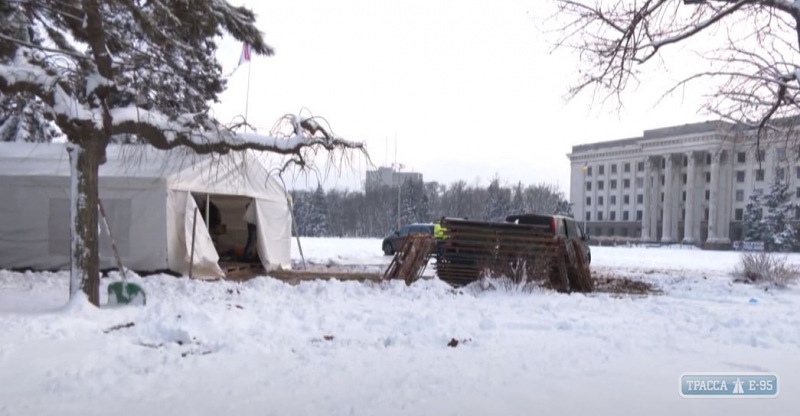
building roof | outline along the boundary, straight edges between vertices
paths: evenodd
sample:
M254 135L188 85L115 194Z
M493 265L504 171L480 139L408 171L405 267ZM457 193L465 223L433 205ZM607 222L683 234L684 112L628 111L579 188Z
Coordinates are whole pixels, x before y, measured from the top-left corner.
M608 148L636 145L642 141L670 137L725 131L730 131L736 129L734 124L721 121L706 121L702 122L645 130L642 136L632 138L599 142L573 146L572 153L583 152Z

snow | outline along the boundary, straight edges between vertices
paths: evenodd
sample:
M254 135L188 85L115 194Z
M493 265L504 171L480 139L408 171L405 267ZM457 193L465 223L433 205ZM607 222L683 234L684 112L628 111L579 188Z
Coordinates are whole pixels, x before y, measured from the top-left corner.
M0 415L211 414L263 415L530 414L664 415L685 414L795 414L800 398L792 393L800 387L800 289L764 290L755 286L731 284L729 276L738 254L679 249L592 247L594 268L597 273L615 273L657 283L665 293L646 297L621 297L469 290L455 292L437 280L422 280L409 287L401 282L372 283L317 281L294 286L266 277L242 283L190 281L162 275L129 279L146 287L148 306L95 309L79 296L67 304L69 279L66 273L0 273ZM771 371L779 374L781 396L773 400L686 400L678 395L679 374L696 371ZM302 238L303 250L309 261L385 266L391 258L380 254L380 239ZM101 284L102 303L109 283L121 278L115 273ZM109 328L130 322L135 325L105 333ZM462 341L455 349L445 345L453 338ZM792 254L789 261L800 264L800 255Z

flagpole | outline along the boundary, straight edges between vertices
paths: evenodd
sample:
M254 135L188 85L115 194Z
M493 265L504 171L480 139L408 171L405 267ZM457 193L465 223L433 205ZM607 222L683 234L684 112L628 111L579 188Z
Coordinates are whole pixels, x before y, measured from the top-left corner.
M248 112L249 108L249 98L250 82L250 78L252 63L251 61L248 61L248 75L247 82L246 101L245 116L245 120L244 133L246 133L247 129Z

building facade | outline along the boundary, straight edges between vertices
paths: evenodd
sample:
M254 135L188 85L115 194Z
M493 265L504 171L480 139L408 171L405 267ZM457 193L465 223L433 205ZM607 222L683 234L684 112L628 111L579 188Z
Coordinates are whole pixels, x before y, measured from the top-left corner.
M796 155L787 155L786 142L763 143L757 153L753 134L723 122L705 122L644 131L641 137L574 146L568 157L571 161L570 197L576 219L584 220L590 235L608 237L632 237L653 242L702 244L708 246L729 247L732 241L741 240L745 205L752 192L768 192L773 179L787 180L796 197L800 196L800 169L796 165Z
M376 170L368 171L366 172L365 189L368 192L373 189L384 186L395 187L400 186L406 181L423 181L423 177L422 173L416 172L402 172L389 167L380 167Z

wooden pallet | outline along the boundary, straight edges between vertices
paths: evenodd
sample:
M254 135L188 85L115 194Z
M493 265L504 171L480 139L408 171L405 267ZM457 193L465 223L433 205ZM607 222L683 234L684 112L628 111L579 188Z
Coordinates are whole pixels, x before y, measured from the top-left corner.
M434 239L428 234L409 234L404 241L400 249L395 255L384 274L383 279L403 279L409 285L419 279L426 268L436 244Z

